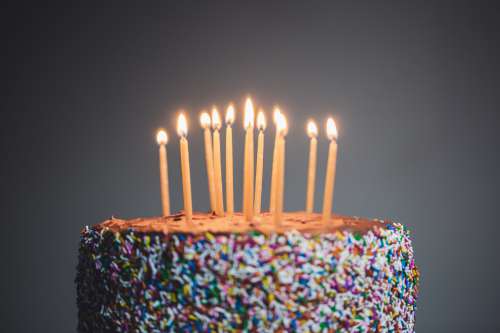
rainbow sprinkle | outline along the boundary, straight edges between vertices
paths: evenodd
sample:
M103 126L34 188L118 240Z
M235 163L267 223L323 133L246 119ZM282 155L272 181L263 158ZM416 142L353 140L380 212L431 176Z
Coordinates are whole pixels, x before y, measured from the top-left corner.
M78 332L334 332L413 332L419 279L408 230L398 223L382 224L363 234L347 231L315 235L300 233L296 231L267 235L257 232L227 234L181 234L146 233L129 230L115 233L110 230L97 227L87 227L82 231L76 280L79 315Z

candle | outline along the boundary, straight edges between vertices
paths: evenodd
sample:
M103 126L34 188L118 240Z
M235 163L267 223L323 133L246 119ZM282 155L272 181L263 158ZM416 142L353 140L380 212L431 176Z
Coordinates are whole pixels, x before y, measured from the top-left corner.
M251 221L253 217L253 197L254 193L253 189L254 173L254 149L253 140L254 118L254 109L253 104L250 98L247 98L245 104L244 127L246 132L245 137L244 162L243 203L243 213L246 221Z
M326 128L327 136L330 141L326 174L324 191L323 206L323 221L327 221L330 219L332 210L335 180L336 165L337 155L337 130L333 118L329 118L327 121L327 126Z
M262 110L258 112L256 122L259 133L258 136L257 159L256 166L255 187L254 208L254 214L260 214L261 210L262 187L263 177L263 169L264 147L264 132L266 125L266 121L265 116Z
M200 116L200 122L204 132L205 159L206 165L208 184L211 211L215 211L216 207L216 200L214 180L214 168L213 161L212 142L212 138L210 130L211 122L210 115L206 112L202 112Z
M181 113L178 118L177 132L180 137L180 146L181 168L183 191L183 200L184 206L185 218L188 223L191 223L192 217L192 204L191 185L190 172L189 155L188 142L186 138L187 134L187 121L183 113Z
M275 209L276 195L277 170L278 164L277 166L278 159L277 150L279 133L277 125L278 119L281 114L279 107L275 107L273 113L273 120L276 126L274 145L273 152L272 168L271 177L270 201L270 212L273 213Z
M275 226L280 226L282 221L283 210L284 196L284 186L285 164L285 137L287 133L287 123L286 119L283 114L280 113L277 118L277 128L278 134L277 149L276 154L277 152L276 190L275 205L275 210L273 214Z
M226 195L227 215L232 216L234 212L234 200L233 177L233 154L232 125L234 121L235 117L235 112L234 107L231 103L227 109L225 118L226 122L226 154L225 158L226 164Z
M168 136L166 130L160 129L157 133L156 139L159 146L159 161L160 179L161 199L163 216L167 216L170 215L170 202L169 195L168 172L167 153L166 149L166 145L168 141Z
M224 215L223 197L222 182L221 156L220 145L220 136L221 120L217 109L213 106L212 111L213 140L213 149L214 171L214 176L216 200L216 204L215 208L216 215L220 216Z
M314 208L314 201L315 181L316 173L317 151L317 141L318 129L316 123L313 121L309 121L307 125L307 133L310 138L309 163L308 164L307 188L306 197L306 213L312 213Z

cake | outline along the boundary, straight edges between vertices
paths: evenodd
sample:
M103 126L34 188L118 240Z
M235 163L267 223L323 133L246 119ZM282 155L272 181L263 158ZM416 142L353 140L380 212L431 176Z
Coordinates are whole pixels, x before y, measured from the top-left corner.
M78 333L119 332L414 332L419 273L415 265L409 232L403 225L394 222L333 215L331 221L322 222L321 215L301 212L286 212L279 227L275 225L270 213L263 213L248 224L238 212L232 218L203 213L195 213L191 222L187 223L182 213L162 217L125 220L113 218L82 230L77 271Z

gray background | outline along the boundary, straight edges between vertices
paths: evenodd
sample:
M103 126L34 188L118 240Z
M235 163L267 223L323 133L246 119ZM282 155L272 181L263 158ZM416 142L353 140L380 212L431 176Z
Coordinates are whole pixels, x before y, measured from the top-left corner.
M498 243L499 224L494 213L498 200L499 60L498 10L493 2L446 3L390 2L345 3L323 2L220 2L216 3L185 1L155 6L126 5L121 2L106 7L73 5L8 5L2 9L2 87L1 110L2 186L1 283L0 317L3 332L72 332L76 326L75 270L80 229L114 215L121 217L152 216L160 213L155 129L163 125L170 132L169 152L173 209L181 208L177 138L175 134L175 112L180 106L189 110L191 159L195 210L207 210L208 204L198 113L202 107L235 101L240 107L246 92L267 109L278 102L290 118L287 158L286 210L303 210L304 203L307 145L305 122L311 116L322 123L329 114L336 118L340 132L335 207L338 213L397 219L412 229L417 261L422 275L417 324L418 332L492 332L500 330L497 312L500 306ZM316 208L320 207L327 145L321 126ZM242 158L242 112L238 110L235 131L235 158ZM236 203L241 207L241 161L236 164ZM267 131L266 176L269 172L272 130Z

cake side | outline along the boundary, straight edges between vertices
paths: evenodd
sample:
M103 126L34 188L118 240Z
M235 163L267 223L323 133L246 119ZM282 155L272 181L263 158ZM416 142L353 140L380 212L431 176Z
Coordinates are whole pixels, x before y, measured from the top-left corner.
M409 233L400 223L382 222L335 216L336 224L325 226L317 216L306 222L296 213L286 217L281 230L273 230L265 220L255 221L254 225L239 226L238 217L231 222L235 232L222 226L222 220L208 216L196 215L189 230L179 218L177 225L171 221L179 217L172 216L167 224L160 219L144 219L128 221L113 219L82 231L77 279L79 317L78 332L266 332L369 331L392 331L412 332L414 327L419 274L415 265Z

